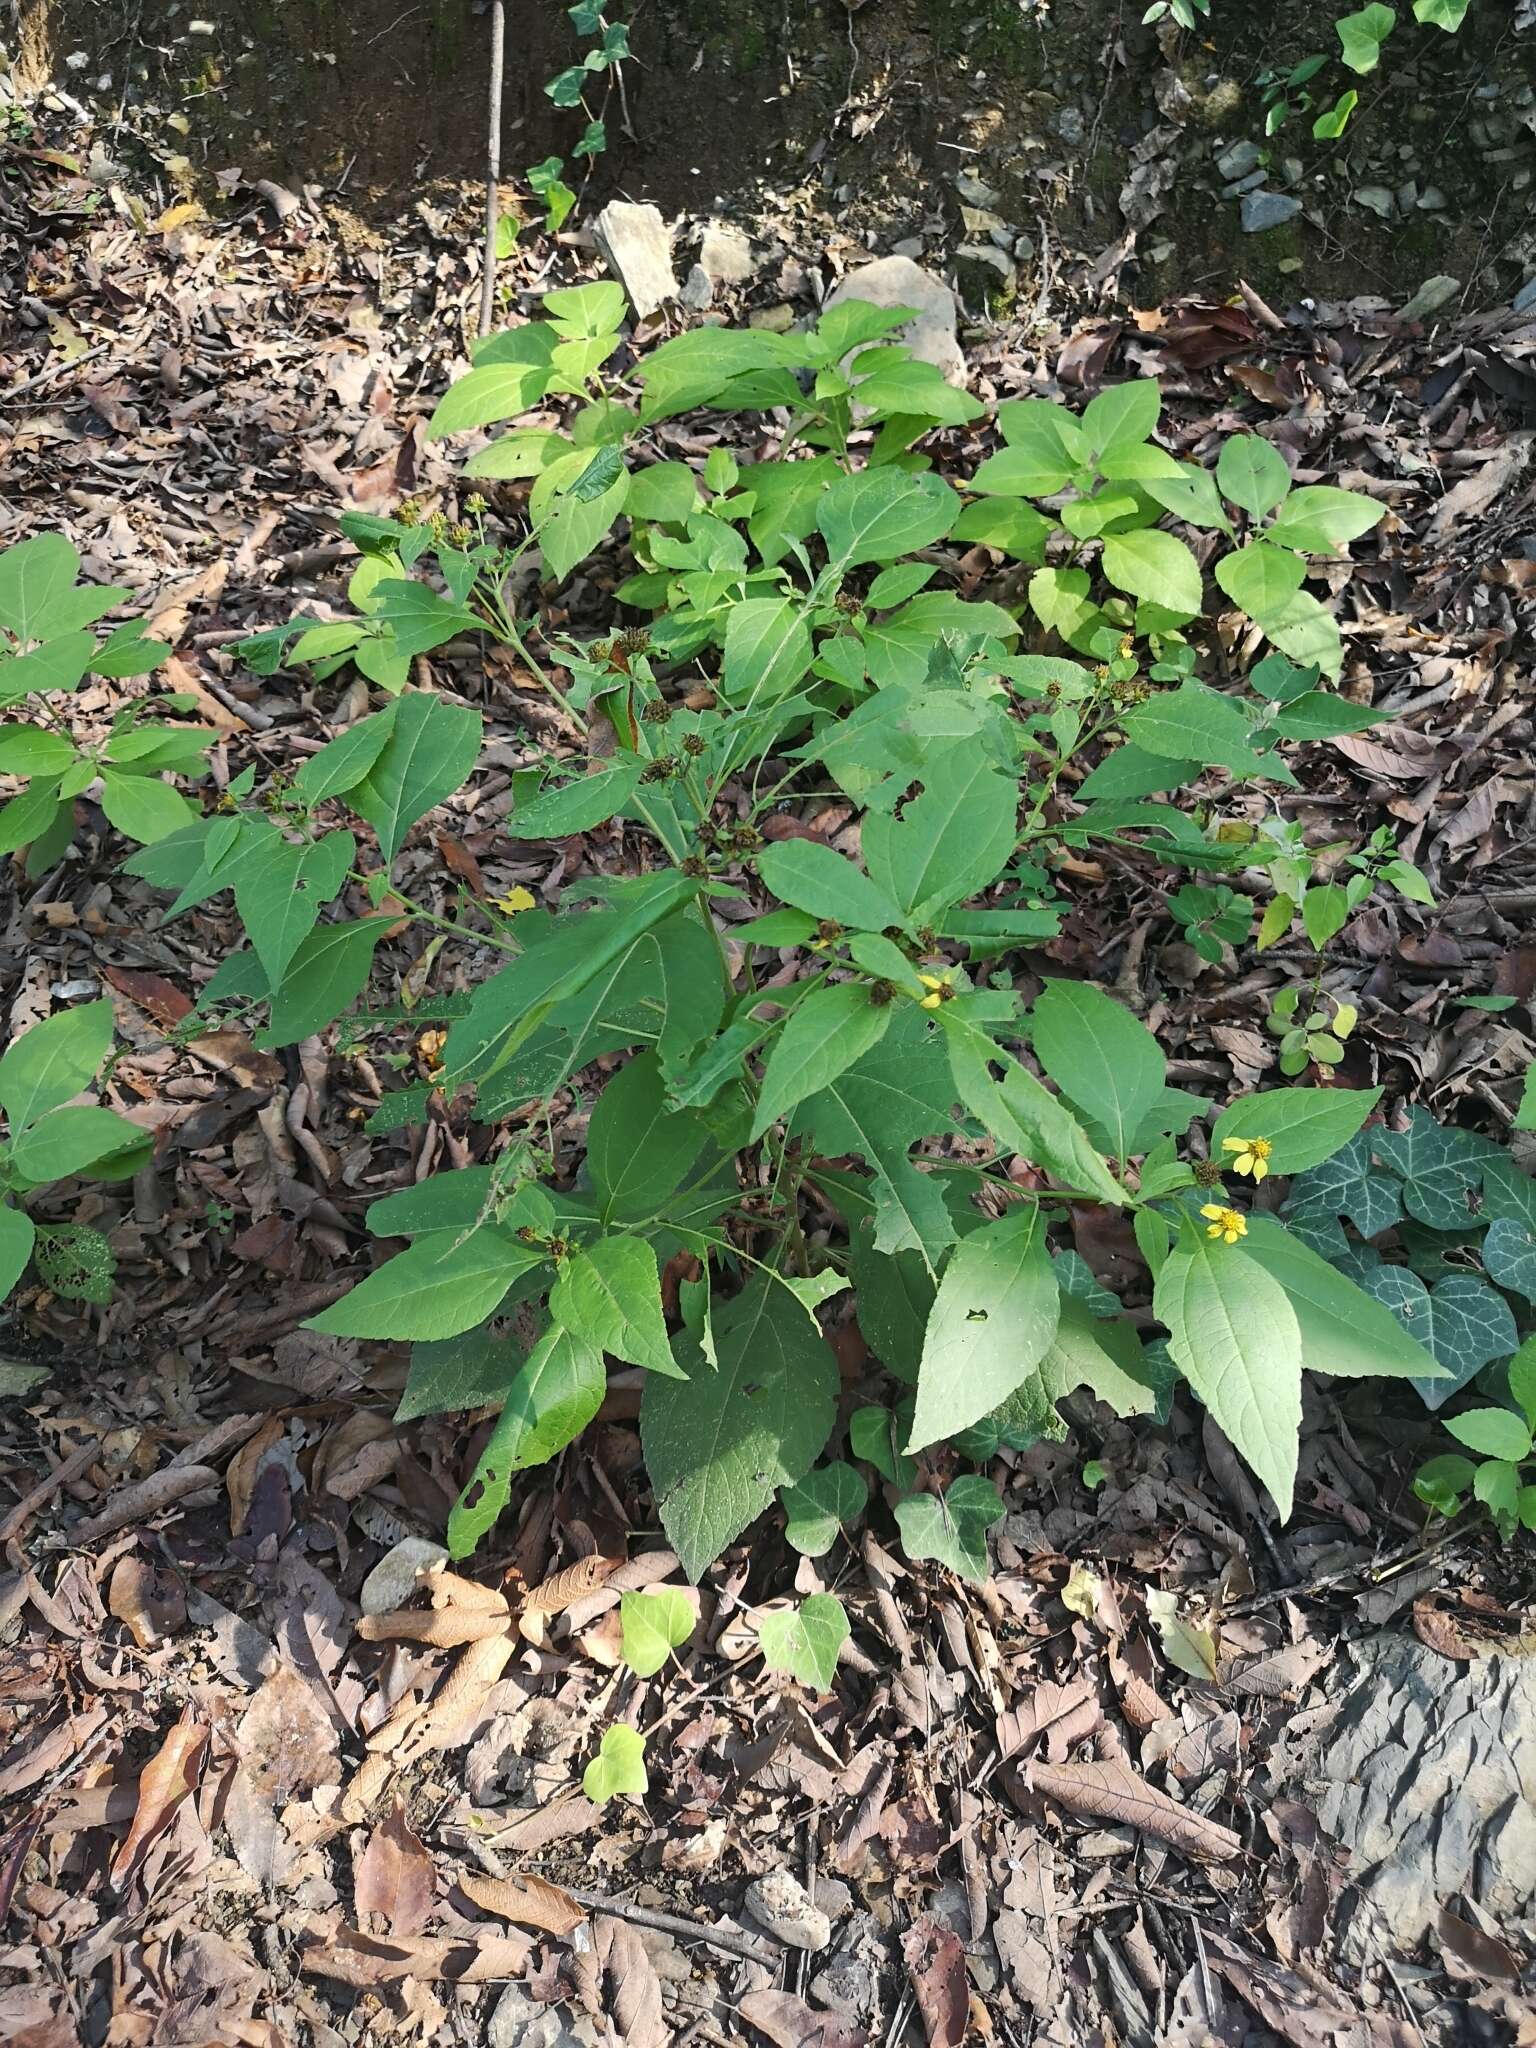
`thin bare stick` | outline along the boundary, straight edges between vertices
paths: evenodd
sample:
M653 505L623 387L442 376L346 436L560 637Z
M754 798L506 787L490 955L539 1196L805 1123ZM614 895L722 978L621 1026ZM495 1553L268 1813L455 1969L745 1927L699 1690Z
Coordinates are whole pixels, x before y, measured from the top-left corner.
M505 30L504 0L492 0L491 43L485 236L478 332L482 338L490 332L494 314L498 229Z

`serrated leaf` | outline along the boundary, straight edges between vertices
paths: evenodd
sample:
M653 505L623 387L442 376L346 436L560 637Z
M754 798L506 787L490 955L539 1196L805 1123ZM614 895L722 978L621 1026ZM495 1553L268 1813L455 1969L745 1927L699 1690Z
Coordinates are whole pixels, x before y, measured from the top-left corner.
M375 829L384 863L392 863L412 825L458 789L468 777L479 754L483 729L480 713L420 690L397 700L387 742L363 778L350 789L349 805Z
M1045 1232L1038 1205L1029 1202L964 1237L949 1256L929 1320L918 1377L916 1407L907 1450L910 1454L969 1426L999 1406L1039 1364L1055 1334L1060 1315L1060 1292L1045 1243Z
M290 960L281 987L272 993L269 1027L259 1040L264 1049L294 1044L323 1030L351 1007L368 982L374 951L393 921L385 915L322 927L303 939Z
M550 1316L573 1335L600 1351L650 1371L681 1377L666 1333L656 1250L642 1238L627 1233L602 1237L563 1259L548 1300Z
M1071 1112L1042 1083L968 1018L947 1014L958 1005L942 1006L938 1014L948 1046L953 1086L960 1099L1004 1149L1047 1171L1072 1190L1115 1206L1124 1206L1127 1197Z
M1231 1103L1220 1115L1211 1131L1210 1157L1229 1169L1226 1140L1266 1138L1274 1148L1268 1162L1270 1172L1289 1175L1306 1173L1341 1151L1353 1138L1380 1099L1382 1089L1329 1089L1299 1087L1260 1091Z
M1251 746L1249 721L1234 701L1202 685L1188 681L1167 694L1154 697L1128 712L1123 722L1128 739L1146 752L1171 759L1221 764L1240 776L1264 772Z
M448 1517L447 1540L451 1557L469 1556L506 1507L515 1473L548 1461L578 1436L597 1413L607 1386L601 1353L557 1326L545 1332L510 1384L501 1414L465 1488Z
M1265 1268L1236 1247L1201 1239L1194 1250L1175 1249L1166 1261L1154 1287L1154 1311L1168 1328L1171 1356L1241 1456L1268 1488L1282 1522L1291 1512L1301 1414L1302 1341L1297 1317L1282 1287Z
M1175 536L1154 527L1105 537L1102 544L1103 573L1117 588L1176 613L1193 617L1201 611L1203 596L1199 566L1189 547Z
M480 1326L449 1339L418 1341L413 1347L407 1382L394 1418L399 1423L425 1415L458 1412L493 1404L502 1405L528 1354L527 1347L509 1336L496 1336L488 1326ZM544 1271L534 1268L513 1285L512 1299L523 1297L526 1291L543 1291Z
M1002 872L1013 853L1017 838L1017 785L1004 777L981 749L969 745L944 748L922 770L923 794L906 805L899 820L893 812L870 812L864 820L860 847L873 884L897 901L905 919L919 925L932 922L946 909L980 892Z
M625 1723L615 1723L604 1732L598 1755L586 1767L583 1776L583 1790L587 1798L599 1806L618 1796L642 1799L650 1788L644 1760L645 1737Z
M766 887L780 900L818 919L829 919L845 926L874 931L902 923L900 909L889 892L880 888L851 861L821 842L794 839L774 843L764 849L759 859L759 871Z
M769 1505L777 1488L801 1480L825 1444L835 1416L839 1377L830 1349L810 1327L801 1309L766 1278L759 1278L717 1311L713 1326L719 1367L712 1372L690 1337L676 1340L689 1380L648 1379L641 1401L641 1437L660 1518L689 1578L695 1582L719 1553Z
M681 1589L665 1587L652 1592L624 1592L621 1597L622 1654L624 1662L641 1678L652 1676L664 1666L672 1650L688 1642L699 1618L687 1595Z
M960 513L961 501L955 491L938 476L883 467L861 471L838 479L822 495L816 507L816 526L828 545L829 567L834 573L866 563L890 561L944 539Z
M112 1042L114 1008L107 999L59 1012L13 1038L0 1061L0 1106L7 1112L13 1137L44 1114L67 1103L95 1077Z
M1087 982L1049 981L1034 1006L1029 1019L1031 1044L1047 1073L1078 1108L1108 1132L1110 1153L1123 1161L1131 1152L1133 1136L1163 1092L1167 1064L1153 1034L1122 1005Z
M799 1482L781 1489L778 1497L786 1515L786 1539L800 1554L818 1558L831 1549L839 1533L863 1510L869 1494L864 1479L852 1466L838 1460L810 1470Z
M1502 1408L1487 1408L1465 1412L1447 1419L1443 1427L1458 1441L1481 1456L1505 1460L1518 1464L1530 1456L1532 1447L1531 1430L1521 1418Z
M874 1003L867 983L842 983L812 991L795 1005L774 1042L765 1070L750 1135L753 1142L796 1105L832 1083L880 1041L891 1022L892 1008Z
M303 1326L324 1333L392 1341L447 1338L477 1326L494 1313L519 1274L542 1259L543 1254L489 1224L467 1235L457 1230L432 1231L424 1235Z
M704 1147L708 1132L698 1113L670 1106L656 1055L642 1053L608 1081L589 1122L586 1167L599 1196L604 1223L648 1221L679 1186Z
M839 1651L851 1632L844 1608L836 1597L826 1593L809 1596L796 1608L764 1614L758 1627L759 1640L767 1669L788 1672L796 1681L821 1694L830 1690L835 1675Z
M986 1581L989 1567L987 1532L1003 1517L1003 1502L991 1482L977 1475L964 1475L954 1480L943 1497L921 1492L897 1503L894 1511L906 1557L913 1560L932 1559L973 1583Z

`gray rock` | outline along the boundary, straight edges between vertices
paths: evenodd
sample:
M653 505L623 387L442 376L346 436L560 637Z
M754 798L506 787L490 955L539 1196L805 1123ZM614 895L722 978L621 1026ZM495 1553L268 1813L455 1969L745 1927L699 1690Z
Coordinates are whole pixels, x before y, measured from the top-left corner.
M1431 185L1422 190L1417 201L1418 210L1431 211L1444 210L1448 202L1441 188Z
M1507 1930L1529 1936L1536 1928L1536 1837L1536 1659L1490 1657L1454 1664L1408 1635L1382 1634L1347 1648L1326 1687L1327 1706L1319 1716L1299 1716L1297 1737L1283 1739L1271 1762L1278 1780L1295 1786L1326 1832L1349 1849L1348 1888L1342 1900L1345 1953L1353 1960L1411 1949L1454 1893L1464 1894Z
M748 317L748 327L762 331L781 333L787 332L795 324L796 316L794 307L786 302L753 310Z
M509 1984L503 1992L487 2024L486 2038L487 2048L581 2048L580 2039L566 2028L559 2013L552 2008L537 2006L517 1984Z
M1081 109L1070 105L1060 109L1053 119L1054 129L1059 138L1070 147L1076 148L1082 146L1086 138L1086 124Z
M406 1604L419 1587L418 1574L436 1565L448 1563L449 1552L442 1546L429 1540L408 1537L400 1540L373 1568L363 1583L359 1597L363 1614L373 1616L391 1611Z
M935 364L951 384L962 385L966 382L965 360L956 338L957 312L955 297L948 285L907 257L893 254L876 260L849 273L826 299L829 307L855 297L880 306L910 308L916 317L888 337L906 346L915 358Z
M1390 219L1395 209L1395 198L1391 190L1383 186L1358 187L1354 194L1355 202L1383 219Z
M1222 188L1222 197L1229 198L1240 197L1267 184L1268 171L1261 168Z
M1011 286L1016 275L1016 266L1011 257L993 244L965 243L957 249L955 259L959 273L974 288L989 293Z
M814 1905L804 1888L786 1869L777 1869L754 1881L746 1890L745 1907L765 1930L786 1945L812 1952L822 1949L830 1942L832 1930L827 1914Z
M810 1998L818 2005L854 2025L867 2020L874 2010L874 1975L868 1964L858 1957L839 1957L836 1961L809 1979L808 1990Z
M692 310L703 310L712 303L714 292L713 281L701 264L694 264L691 268L679 295L681 303Z
M1261 189L1242 195L1240 222L1243 231L1250 234L1269 231L1294 219L1302 211L1302 202L1294 196Z
M909 236L893 244L890 253L895 256L916 260L922 257L926 252L926 244L921 236Z
M1512 310L1518 313L1523 313L1536 307L1536 275L1523 284L1517 292L1512 302Z
M1400 311L1398 317L1406 321L1426 318L1443 309L1458 295L1462 288L1460 279L1446 275L1438 275L1425 281Z
M816 1906L834 1922L841 1920L852 1909L853 1897L850 1887L842 1880L818 1873L814 1881L813 1894Z
M988 207L994 206L1001 198L1001 192L969 170L963 170L955 177L955 184L961 200L973 206Z
M593 221L593 232L609 266L624 287L638 317L645 318L679 293L672 266L670 230L658 209L651 205L611 200Z
M713 283L736 284L748 282L755 274L757 266L750 239L740 228L712 221L702 233L698 263Z
M1250 139L1243 138L1227 146L1215 158L1215 168L1222 178L1229 181L1244 178L1261 164L1263 153L1259 145Z

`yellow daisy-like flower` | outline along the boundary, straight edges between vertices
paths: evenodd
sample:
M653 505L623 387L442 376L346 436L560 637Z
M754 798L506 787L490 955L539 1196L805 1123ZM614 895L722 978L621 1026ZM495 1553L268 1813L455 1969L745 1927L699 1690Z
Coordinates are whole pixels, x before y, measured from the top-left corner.
M1227 1138L1222 1141L1223 1151L1237 1155L1232 1162L1233 1170L1239 1174L1251 1174L1256 1183L1261 1181L1270 1169L1268 1163L1273 1150L1272 1141L1262 1138Z
M918 979L928 993L919 999L919 1007L928 1010L937 1009L944 1002L950 999L954 993L950 976L948 972L940 976L918 973Z
M1213 1239L1220 1239L1229 1245L1246 1235L1247 1228L1245 1220L1241 1213L1222 1205L1213 1203L1201 1206L1200 1215L1208 1220L1207 1236Z

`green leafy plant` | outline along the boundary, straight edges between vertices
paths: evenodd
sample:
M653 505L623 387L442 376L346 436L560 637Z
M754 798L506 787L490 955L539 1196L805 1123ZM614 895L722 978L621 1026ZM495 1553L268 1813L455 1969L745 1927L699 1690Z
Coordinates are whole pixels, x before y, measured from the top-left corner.
M877 1473L908 1556L979 1577L1002 1502L991 1479L954 1465L1065 1432L1058 1404L1082 1388L1124 1414L1161 1414L1182 1376L1289 1513L1304 1369L1441 1380L1436 1354L1285 1222L1248 1211L1218 1176L1312 1175L1356 1144L1379 1090L1282 1088L1218 1106L1169 1085L1163 1050L1132 1012L1086 982L1052 978L1026 1010L1008 956L1055 937L1085 848L1210 876L1310 860L1305 846L1222 814L1234 784L1294 784L1285 745L1371 726L1378 714L1327 687L1343 663L1334 615L1304 587L1312 553L1337 554L1377 523L1379 505L1328 485L1293 489L1285 460L1260 436L1233 436L1210 472L1162 448L1157 385L1133 380L1072 411L1044 400L1005 401L986 423L996 445L961 475L947 434L981 427L985 409L887 338L904 314L849 300L788 335L701 327L612 375L623 299L604 284L549 295L546 318L492 338L434 414L434 434L477 433L467 475L505 483L505 531L379 520L352 529L382 573L346 655L389 634L396 664L470 631L503 640L586 733L586 748L516 776L501 829L525 843L631 829L641 854L622 877L574 871L554 908L461 895L428 913L394 879L406 834L469 778L481 747L480 716L384 669L385 706L335 736L289 781L237 780L223 811L145 849L129 865L173 894L172 915L230 891L252 942L219 968L198 1015L262 1013L271 1047L321 1031L363 996L378 947L414 935L409 1000L352 1019L351 1041L431 1023L431 1067L380 1105L374 1130L444 1114L481 1125L480 1161L374 1202L375 1269L310 1327L414 1347L401 1413L499 1411L447 1528L456 1557L487 1537L523 1471L558 1455L599 1410L610 1357L644 1370L641 1440L661 1522L691 1579L770 1509L810 1555L840 1541ZM543 642L517 603L518 564L557 584L600 551L620 614L601 637ZM1098 1206L1131 1219L1166 1356L1080 1257L1076 1221ZM854 1308L869 1350L908 1392L852 1415L846 1461L834 1453L840 1379L824 1326ZM1277 650L1220 690L1201 680L1208 606L1226 601ZM655 425L708 409L735 416L737 454L649 461ZM978 548L1025 571L1022 609L961 586L958 561ZM254 642L258 659L331 661L303 621ZM1347 886L1362 903L1396 857L1371 845ZM471 985L435 996L431 964L452 944ZM856 855L816 828L825 805L858 823ZM804 1610L773 1651L811 1670ZM668 1315L661 1274L689 1265ZM541 423L482 439L537 406Z
M1194 31L1200 27L1203 19L1209 17L1212 0L1153 0L1142 17L1143 24L1150 25L1168 17L1186 31Z
M583 1776L583 1790L588 1799L600 1806L616 1796L643 1800L649 1789L649 1780L644 1758L646 1736L623 1722L610 1725L604 1732L598 1754L587 1764Z
M589 166L607 149L607 129L604 117L608 84L618 83L622 99L622 63L630 54L627 25L609 22L598 0L579 0L566 10L576 35L593 39L581 62L560 72L545 83L544 92L557 108L582 110L587 124L571 155ZM565 162L553 154L526 171L529 187L545 202L547 231L557 234L577 204L577 193L564 181ZM605 84L604 102L595 112L588 97L600 77Z
M1508 1405L1466 1410L1447 1419L1445 1429L1474 1456L1445 1453L1426 1462L1414 1477L1416 1497L1447 1518L1459 1513L1468 1496L1483 1504L1505 1542L1520 1528L1536 1532L1536 1484L1525 1478L1522 1469L1533 1456L1532 1432L1536 1430L1536 1337L1530 1337L1507 1365Z
M107 821L137 843L151 842L188 825L198 814L162 777L200 772L211 735L203 729L167 723L159 713L190 708L192 699L175 694L135 699L117 712L104 739L82 744L75 739L62 703L90 674L113 681L147 674L164 662L170 647L147 637L143 621L124 623L99 640L93 626L130 594L122 589L80 584L80 555L62 535L44 533L0 552L0 713L23 709L26 722L0 722L0 776L26 785L0 806L0 858L27 848L25 872L38 877L61 857L74 835L74 800L96 786Z
M1180 924L1185 939L1202 958L1216 964L1222 960L1224 948L1242 943L1252 928L1254 909L1252 901L1223 885L1185 884L1168 896L1168 909Z
M9 1295L32 1261L45 1285L68 1298L99 1302L109 1298L114 1259L106 1239L85 1227L36 1225L23 1204L25 1196L50 1183L78 1175L114 1182L130 1178L150 1155L150 1136L111 1110L72 1102L95 1078L111 1052L113 1008L105 999L56 1014L15 1037L0 1060L0 1110L4 1111L8 1133L0 1147L0 1302Z
M1294 112L1313 113L1312 133L1315 140L1334 141L1343 135L1359 105L1359 92L1351 87L1339 93L1330 106L1323 106L1311 90L1312 81L1333 61L1326 52L1313 52L1287 69L1266 68L1257 79L1265 114L1264 133L1273 137ZM1339 46L1338 61L1359 77L1377 71L1385 44L1399 23L1396 8L1371 0L1365 6L1334 21ZM1414 20L1454 34L1461 28L1471 0L1414 0Z

